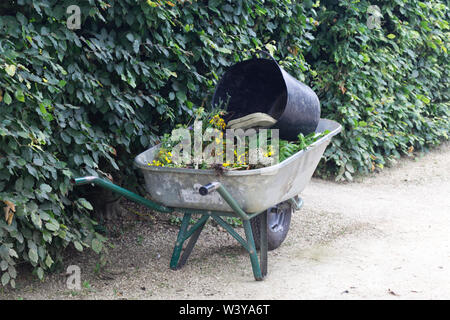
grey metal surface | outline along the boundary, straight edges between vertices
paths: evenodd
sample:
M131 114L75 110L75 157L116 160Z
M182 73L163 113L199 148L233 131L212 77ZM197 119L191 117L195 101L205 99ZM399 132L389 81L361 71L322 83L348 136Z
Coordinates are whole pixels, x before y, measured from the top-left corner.
M308 148L297 153L282 162L272 166L258 169L241 171L225 171L223 175L219 175L213 170L203 170L149 166L148 163L153 161L159 150L159 145L154 146L136 157L135 165L142 170L145 179L146 189L151 200L169 207L198 209L231 212L233 211L217 192L204 196L200 195L198 190L201 186L214 181L220 182L229 192L246 213L257 213L300 194L309 182L324 152L332 137L341 131L341 125L334 121L325 119L320 119L316 132L330 131L330 133L313 143Z

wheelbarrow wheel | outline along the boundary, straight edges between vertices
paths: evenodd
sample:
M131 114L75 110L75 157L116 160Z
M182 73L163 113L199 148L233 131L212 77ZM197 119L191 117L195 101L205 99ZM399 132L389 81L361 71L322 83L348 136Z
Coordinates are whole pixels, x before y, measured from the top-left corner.
M289 201L284 202L280 203L273 207L267 209L267 226L268 248L269 251L277 249L281 245L285 239L287 235L289 230L292 212L294 211L294 209ZM250 220L252 228L256 249L259 250L260 246L260 222L262 214L260 214Z

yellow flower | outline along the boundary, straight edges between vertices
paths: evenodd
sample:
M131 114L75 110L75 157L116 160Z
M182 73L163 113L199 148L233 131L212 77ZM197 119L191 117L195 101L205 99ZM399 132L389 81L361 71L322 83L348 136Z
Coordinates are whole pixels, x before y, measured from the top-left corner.
M223 167L226 167L230 165L230 163L226 162L224 164L223 162Z
M214 115L212 119L209 122L209 123L214 125L217 128L222 130L226 128L226 124L224 120L218 115Z
M159 166L163 167L165 165L158 160L153 160L152 163L148 162L150 163L146 163L150 166Z

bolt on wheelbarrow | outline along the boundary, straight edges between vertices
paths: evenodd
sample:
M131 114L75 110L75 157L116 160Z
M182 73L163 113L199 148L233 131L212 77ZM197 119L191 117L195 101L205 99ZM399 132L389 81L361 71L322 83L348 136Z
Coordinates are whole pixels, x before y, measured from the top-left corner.
M93 184L110 190L160 213L182 212L184 214L174 247L170 264L170 269L177 270L185 265L209 217L222 227L245 248L249 255L253 273L255 280L263 280L268 271L268 251L273 250L280 246L287 236L292 212L301 208L303 202L299 195L309 182L324 152L332 137L341 131L341 126L332 120L320 119L316 132L321 133L328 129L329 132L306 148L277 164L259 169L240 171L226 171L220 176L213 170L204 170L148 166L147 164L155 159L159 151L159 145L154 146L136 157L135 164L143 172L148 199L96 176L83 177L72 179L75 185ZM223 217L234 217L242 220L245 236L243 238ZM193 215L200 215L199 219L189 227ZM184 244L188 239L187 245L183 248Z

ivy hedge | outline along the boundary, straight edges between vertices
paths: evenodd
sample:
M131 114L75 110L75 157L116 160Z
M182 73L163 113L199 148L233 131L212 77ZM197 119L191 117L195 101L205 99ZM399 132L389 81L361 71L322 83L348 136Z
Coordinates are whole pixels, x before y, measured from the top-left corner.
M379 169L402 154L408 154L415 150L422 150L449 138L450 63L448 54L450 34L449 29L450 14L445 1L412 1L406 0L378 1L326 0L321 2L318 18L319 26L314 34L313 47L309 50L307 60L312 66L314 74L311 84L318 94L322 107L322 115L340 122L345 130L333 140L325 155L329 160L320 167L322 175L336 175L337 180L351 180L354 173L367 173ZM372 25L378 19L378 27Z
M32 265L37 276L42 280L45 272L61 265L63 248L70 245L81 251L86 247L101 253L106 239L96 229L97 221L91 216L92 205L70 185L70 178L80 175L112 175L129 188L136 187L136 172L131 168L134 156L157 141L159 136L171 129L174 124L190 117L196 108L209 105L215 85L227 67L252 55L259 49L269 50L289 73L314 88L321 99L322 116L340 121L344 129L327 150L319 172L325 176L334 175L339 179L352 179L353 174L369 172L384 165L389 159L448 139L449 13L444 1L417 2L410 0L378 1L380 26L373 29L368 22L370 1L329 1L251 0L167 1L117 0L113 2L94 0L77 1L81 14L81 28L72 30L67 27L67 9L74 1L38 0L9 0L0 4L0 203L6 217L0 219L0 277L2 285L15 285L17 261L25 261Z
M66 11L73 1L17 0L0 4L0 203L4 203L5 219L0 219L0 263L1 283L15 285L16 263L24 259L32 265L38 277L42 279L45 271L56 267L61 261L63 248L73 244L80 251L87 246L100 253L105 239L95 230L96 221L90 216L91 204L72 189L70 179L75 176L105 174L125 177L126 186L132 188L136 182L131 168L134 156L155 142L159 135L171 129L172 125L190 116L196 108L207 105L216 83L226 67L249 56L252 50L263 48L273 50L275 45L280 47L277 55L287 58L285 64L291 69L308 70L302 56L291 57L288 50L294 47L303 52L309 45L307 34L315 27L309 17L314 13L288 1L149 1L123 0L111 2L90 0L76 2L81 10L81 29L69 30L65 24L70 15Z

